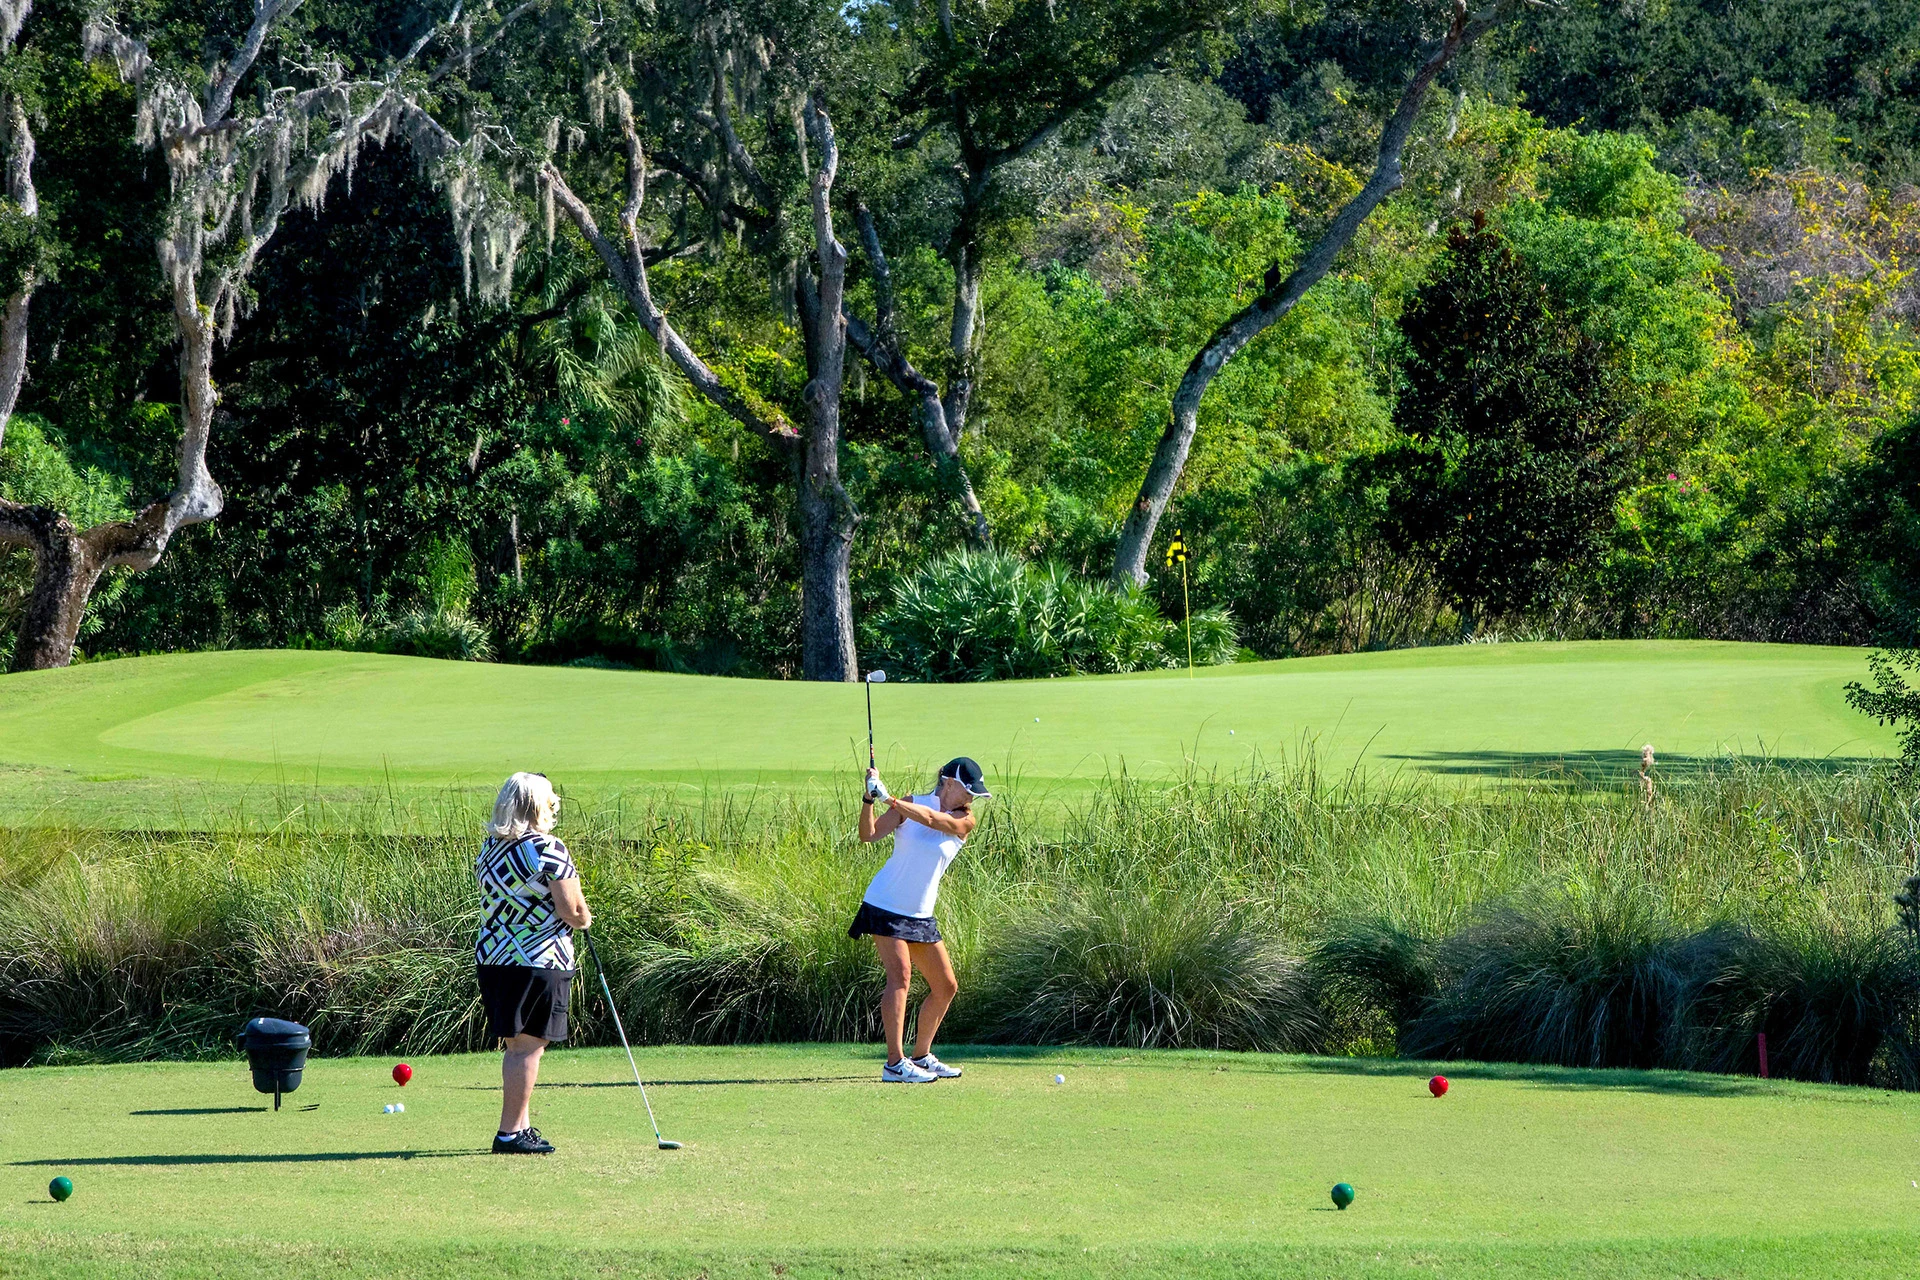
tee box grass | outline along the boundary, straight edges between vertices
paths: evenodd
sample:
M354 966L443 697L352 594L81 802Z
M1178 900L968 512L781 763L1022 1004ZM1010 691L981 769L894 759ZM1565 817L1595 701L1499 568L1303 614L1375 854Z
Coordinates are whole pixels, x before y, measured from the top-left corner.
M276 801L454 791L465 805L483 804L508 771L544 770L577 798L637 792L698 798L717 789L854 787L865 761L863 690L843 685L553 667L460 663L368 654L264 651L166 655L0 677L0 820L189 825L224 807L271 811ZM1845 705L1844 685L1866 675L1863 650L1708 642L1588 642L1458 646L1132 675L974 685L887 684L873 690L881 764L900 791L957 753L980 759L997 791L1066 794L1121 770L1143 780L1172 779L1191 769L1231 774L1310 751L1328 777L1348 771L1489 780L1566 767L1616 777L1635 767L1641 743L1655 743L1668 777L1730 752L1829 765L1889 754L1894 737Z
M1920 1200L1920 1096L1720 1077L1444 1064L1454 1088L1437 1100L1424 1087L1436 1064L1183 1052L948 1049L967 1076L932 1086L881 1086L872 1046L643 1049L664 1128L685 1150L657 1151L619 1050L553 1050L536 1097L534 1121L560 1148L552 1158L485 1154L498 1112L497 1055L415 1059L412 1085L395 1088L388 1059L317 1060L277 1115L237 1061L0 1072L3 1274L209 1276L943 1276L1910 1276L1913 1213ZM57 1173L74 1179L73 1199L56 1205L44 1189ZM1337 1214L1327 1193L1340 1180L1357 1189L1355 1205Z

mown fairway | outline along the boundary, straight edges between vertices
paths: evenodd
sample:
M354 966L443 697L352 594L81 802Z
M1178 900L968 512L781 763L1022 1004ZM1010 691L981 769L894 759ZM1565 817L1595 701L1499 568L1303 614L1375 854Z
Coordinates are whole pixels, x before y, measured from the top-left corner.
M671 787L690 794L720 786L834 786L864 763L864 712L859 688L565 668L470 664L327 652L226 652L133 659L0 678L0 813L15 819L35 814L157 816L267 789L490 787L512 768L541 768L579 792ZM909 778L959 751L977 756L1001 782L1050 789L1124 769L1150 779L1195 766L1229 772L1310 748L1329 774L1350 768L1483 778L1560 765L1619 771L1651 740L1670 769L1731 752L1818 761L1885 754L1893 738L1845 706L1842 686L1865 671L1859 650L1699 642L1600 642L1452 647L1113 677L982 685L883 685L875 698L883 764Z
M657 1152L617 1049L554 1053L534 1119L563 1149L545 1161L480 1154L498 1111L494 1055L417 1060L414 1084L395 1089L385 1060L318 1061L278 1115L264 1109L238 1062L28 1070L0 1073L4 1274L23 1276L475 1275L802 1276L1256 1275L1910 1275L1920 1097L1728 1078L1457 1066L1448 1098L1429 1098L1422 1064L1232 1055L1053 1050L992 1056L955 1050L967 1078L913 1090L877 1084L870 1047L647 1050L641 1057L667 1130L686 1150ZM1334 1213L1327 1189L1341 1179L1359 1190L1352 1210ZM46 1182L64 1172L77 1189L64 1205L48 1200Z

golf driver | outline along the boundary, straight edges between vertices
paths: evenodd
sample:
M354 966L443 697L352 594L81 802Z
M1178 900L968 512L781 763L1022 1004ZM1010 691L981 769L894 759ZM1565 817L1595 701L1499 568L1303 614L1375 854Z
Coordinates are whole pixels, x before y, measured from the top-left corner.
M660 1150L680 1150L682 1143L668 1140L662 1136L634 1058L606 979L604 968L597 953L590 931L580 930L581 934L586 940L609 1010L612 1014L637 1085L640 1091Z
M884 683L886 679L886 671L876 669L865 677L867 711L869 730L869 762L870 770L876 769L872 707L871 688L874 683ZM870 799L880 799L881 795L876 784L869 784L868 795Z

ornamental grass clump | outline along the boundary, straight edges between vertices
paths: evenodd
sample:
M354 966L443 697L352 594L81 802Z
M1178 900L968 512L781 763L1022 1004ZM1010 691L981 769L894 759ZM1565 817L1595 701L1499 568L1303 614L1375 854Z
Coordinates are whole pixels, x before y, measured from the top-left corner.
M1163 897L1095 891L1070 896L1013 925L993 944L986 961L981 995L968 1005L968 1021L982 1039L1016 1043L1291 1051L1307 1049L1318 1039L1319 1020L1306 966L1288 953L1281 938L1258 909L1201 894Z
M1550 1063L1575 1067L1654 1067L1661 1062L1671 1014L1689 983L1675 950L1676 934L1652 896L1638 889L1608 890L1575 884L1556 894L1524 896L1498 908L1434 948L1437 990L1400 1030L1399 1046L1408 1056Z

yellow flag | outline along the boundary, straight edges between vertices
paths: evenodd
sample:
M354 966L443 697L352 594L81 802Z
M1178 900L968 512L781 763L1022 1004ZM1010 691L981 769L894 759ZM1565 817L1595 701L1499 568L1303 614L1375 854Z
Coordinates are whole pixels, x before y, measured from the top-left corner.
M1168 546L1166 556L1166 565L1170 568L1177 563L1184 563L1188 560L1187 547L1183 540L1181 531L1176 529Z

